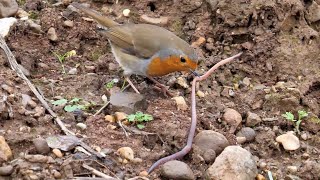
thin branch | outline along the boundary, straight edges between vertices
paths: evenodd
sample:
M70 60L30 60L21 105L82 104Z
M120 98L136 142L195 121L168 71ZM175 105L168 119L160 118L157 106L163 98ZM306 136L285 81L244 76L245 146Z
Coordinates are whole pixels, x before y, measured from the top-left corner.
M85 164L83 164L82 167L88 170L93 174L101 177L106 179L107 180L116 180L116 178L114 178L99 171Z

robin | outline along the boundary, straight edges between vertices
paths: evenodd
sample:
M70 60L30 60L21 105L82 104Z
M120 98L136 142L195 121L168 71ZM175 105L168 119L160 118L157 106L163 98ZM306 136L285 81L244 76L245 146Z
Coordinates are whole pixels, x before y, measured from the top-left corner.
M197 67L197 56L193 48L186 42L171 32L161 27L148 24L126 24L122 25L108 18L101 15L95 11L88 8L78 3L74 2L72 5L87 15L92 17L100 24L106 28L98 28L98 30L103 36L107 37L111 46L112 52L116 60L120 65L124 71L124 77L135 91L136 93L140 93L128 77L133 74L144 76L151 80L166 94L172 95L165 86L156 81L153 77L163 76L173 72L182 71L190 71L196 74L194 71Z

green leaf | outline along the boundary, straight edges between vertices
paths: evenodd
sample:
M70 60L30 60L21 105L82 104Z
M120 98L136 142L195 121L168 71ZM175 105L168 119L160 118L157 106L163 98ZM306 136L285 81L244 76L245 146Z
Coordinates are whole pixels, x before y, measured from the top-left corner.
M127 116L127 120L130 122L134 122L135 118L135 115L133 114L131 114Z
M82 109L80 110L84 109L84 106L82 105L68 105L64 107L64 110L67 112L72 112L78 109Z
M68 102L72 103L76 103L80 101L82 99L80 98L74 98Z
M137 124L137 128L140 129L142 129L146 127L142 124Z
M114 85L116 83L112 80L105 85L107 89L111 89Z
M307 112L303 110L299 110L298 112L299 120L301 120L303 118L308 116L308 113Z
M58 99L60 100L53 101L52 104L55 105L59 105L66 104L68 102L67 99Z
M281 115L288 120L292 121L296 121L294 120L294 116L291 112L287 112L284 114Z

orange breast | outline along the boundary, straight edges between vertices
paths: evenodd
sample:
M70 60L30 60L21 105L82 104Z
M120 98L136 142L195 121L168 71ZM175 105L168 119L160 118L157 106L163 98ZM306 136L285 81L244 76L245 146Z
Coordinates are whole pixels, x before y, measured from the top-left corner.
M156 58L151 61L148 67L147 71L147 75L150 76L154 77L157 76L163 76L173 72L180 71L187 71L190 69L188 68L194 69L196 68L196 64L189 67L189 65L188 64L182 65L180 62L180 58L175 56L170 56L169 58L162 60L160 58Z

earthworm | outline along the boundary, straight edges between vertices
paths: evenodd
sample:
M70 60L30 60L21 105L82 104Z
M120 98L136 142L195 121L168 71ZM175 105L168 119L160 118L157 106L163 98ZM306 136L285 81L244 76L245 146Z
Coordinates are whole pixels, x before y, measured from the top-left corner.
M216 64L209 70L203 75L199 77L195 77L193 80L192 84L191 101L191 124L188 136L187 143L187 144L182 150L171 155L163 158L157 161L149 168L148 173L149 174L156 168L161 165L169 161L182 158L183 157L191 150L193 140L195 133L197 121L196 112L196 101L195 92L196 82L198 81L202 81L208 78L208 76L212 74L217 68L223 65L228 63L233 60L241 56L242 52L239 53L226 59L222 60Z

